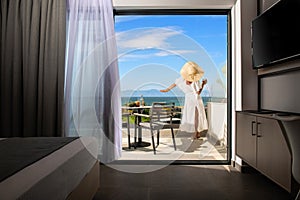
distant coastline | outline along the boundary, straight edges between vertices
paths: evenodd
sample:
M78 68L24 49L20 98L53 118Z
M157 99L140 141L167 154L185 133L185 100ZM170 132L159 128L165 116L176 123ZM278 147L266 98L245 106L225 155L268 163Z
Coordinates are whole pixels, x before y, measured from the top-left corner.
M177 88L173 88L172 91L165 93L160 92L158 89L140 90L125 90L121 91L121 97L139 97L143 95L145 97L184 97L184 93L180 90ZM206 97L212 96L210 95L208 90L203 90L201 94L201 96Z
M182 95L181 97L169 96L161 97L163 96L156 97L150 96L152 97L143 96L143 98L146 106L147 105L152 105L153 102L174 102L176 106L183 106L184 104L184 98ZM204 105L205 106L206 106L208 102L226 102L226 100L225 98L213 97L202 97L202 98ZM121 97L121 101L123 106L131 102L139 101L141 97L142 96L133 96L129 97Z
M158 89L140 90L125 90L121 91L121 101L123 106L131 102L139 101L141 97L142 96L143 96L145 104L148 105L152 105L153 102L174 102L176 106L183 106L184 104L184 93L180 90L177 88L173 88L172 91L165 93L160 92ZM210 95L208 90L203 90L201 94L202 99L205 106L206 106L208 102L226 102L226 98L220 97L213 97Z

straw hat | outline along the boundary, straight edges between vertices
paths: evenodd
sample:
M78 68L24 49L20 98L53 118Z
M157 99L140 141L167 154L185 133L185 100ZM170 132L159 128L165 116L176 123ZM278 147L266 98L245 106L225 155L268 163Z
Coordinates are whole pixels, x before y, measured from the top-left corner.
M194 62L190 61L184 64L180 72L181 76L186 80L192 82L199 81L202 77L204 74L204 70Z

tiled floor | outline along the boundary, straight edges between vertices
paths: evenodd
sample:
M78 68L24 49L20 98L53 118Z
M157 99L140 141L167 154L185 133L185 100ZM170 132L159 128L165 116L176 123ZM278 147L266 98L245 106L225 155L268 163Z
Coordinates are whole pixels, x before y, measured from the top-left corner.
M128 173L116 170L105 165L101 165L100 170L100 188L93 200L168 200L223 200L288 200L292 199L290 194L259 173L240 173L230 166L212 165L192 166L174 165L170 165L158 170L147 173Z
M145 147L134 149L135 148L128 149L128 142L127 131L123 129L123 148L121 160L179 160L226 160L227 153L227 149L225 145L218 144L204 135L200 139L194 140L192 138L191 133L185 133L175 130L175 137L176 145L177 149L175 151L172 139L170 130L162 130L160 134L160 141L159 145L156 149L157 153L155 156L153 153L153 149L152 145ZM149 130L143 130L143 141L151 143L151 135ZM133 135L133 129L131 129L131 142L134 142ZM156 135L155 137L155 142L157 142Z

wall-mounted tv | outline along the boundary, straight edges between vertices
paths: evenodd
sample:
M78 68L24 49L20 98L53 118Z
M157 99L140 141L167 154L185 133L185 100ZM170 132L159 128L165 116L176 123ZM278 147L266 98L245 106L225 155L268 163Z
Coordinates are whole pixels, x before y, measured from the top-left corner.
M300 0L281 0L263 13L257 17L252 21L252 54L253 68L259 68L269 66L274 63L300 57Z

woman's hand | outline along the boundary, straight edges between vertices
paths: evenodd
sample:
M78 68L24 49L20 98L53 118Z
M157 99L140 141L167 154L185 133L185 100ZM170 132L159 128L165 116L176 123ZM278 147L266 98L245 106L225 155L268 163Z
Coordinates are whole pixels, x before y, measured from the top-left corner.
M164 93L169 91L169 89L162 89L164 90L160 90L160 92L164 92Z
M160 92L168 92L177 85L174 83L171 85L166 89L160 90Z
M198 91L197 92L198 95L200 95L201 91L202 93L203 88L205 85L206 83L207 85L207 79L203 79L202 81L202 85L200 90Z

